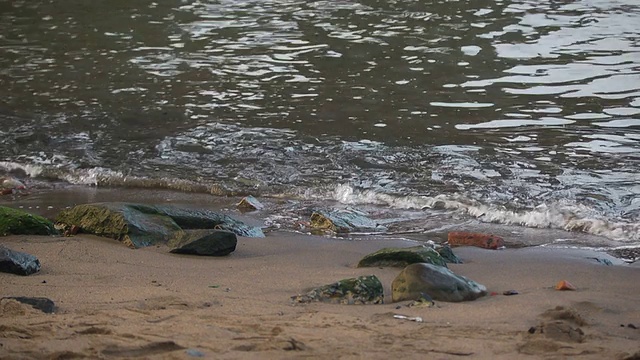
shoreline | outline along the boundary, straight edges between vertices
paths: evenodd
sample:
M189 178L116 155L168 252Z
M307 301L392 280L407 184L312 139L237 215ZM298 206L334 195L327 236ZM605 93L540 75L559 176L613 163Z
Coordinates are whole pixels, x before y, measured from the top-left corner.
M232 196L224 197L207 194L175 191L169 189L121 188L84 186L61 183L48 183L48 187L38 187L30 189L26 195L13 198L9 195L0 196L0 205L16 208L52 219L63 209L81 204L100 202L130 202L135 203L171 205L190 208L200 208L224 213L254 226L263 227L267 231L290 231L302 236L309 235L309 231L299 231L298 225L309 221L309 214L302 214L310 208L344 208L350 206L333 201L290 199L267 197L258 199L264 202L265 208L258 211L240 211L236 206L244 196ZM494 234L503 237L507 243L507 248L546 246L557 248L572 248L597 250L632 263L640 260L640 243L632 243L628 244L602 236L582 232L551 228L542 228L483 222L474 218L467 218L454 215L450 217L433 214L424 214L425 221L414 218L419 211L412 209L396 209L400 214L406 210L407 218L390 218L401 223L407 222L406 228L396 234L349 234L345 238L354 239L369 239L373 238L402 239L419 243L428 241L445 242L449 231L465 231ZM384 206L369 204L353 205L354 208L381 216ZM380 220L386 223L388 219L384 215Z
M8 247L36 255L43 265L39 273L25 277L0 273L1 296L45 296L55 301L59 309L55 314L41 314L26 306L4 301L0 307L0 357L31 358L73 356L81 358L108 358L128 356L145 358L186 359L199 351L206 358L384 358L393 357L423 358L427 354L443 358L511 358L515 357L554 358L581 354L583 358L621 358L640 353L640 331L629 326L640 327L640 312L637 308L637 281L640 277L640 266L609 257L615 264L608 267L588 258L608 256L586 250L537 248L490 250L462 247L453 250L465 263L449 265L452 271L485 285L490 293L499 294L464 303L438 302L434 308L408 308L406 302L390 303L390 284L401 268L354 268L362 256L387 246L412 246L413 242L389 239L347 240L271 231L266 238L239 238L237 250L229 256L216 258L169 254L163 246L133 250L114 240L85 235L70 237L10 236L0 240ZM292 304L289 298L310 288L361 275L377 274L385 287L385 305ZM557 291L552 288L559 280L566 280L577 286L577 291ZM421 323L393 318L396 314L423 318ZM581 333L579 343L564 333L562 329ZM518 296L503 296L505 290L518 290Z

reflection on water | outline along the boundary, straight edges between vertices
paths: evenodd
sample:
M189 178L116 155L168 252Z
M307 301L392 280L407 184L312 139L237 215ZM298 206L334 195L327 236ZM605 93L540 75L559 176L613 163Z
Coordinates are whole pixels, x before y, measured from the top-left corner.
M110 175L178 179L204 183L238 181L275 192L319 194L338 185L397 196L459 195L495 207L518 211L545 206L569 207L582 216L634 223L639 221L640 135L640 7L635 0L585 0L568 2L512 0L496 1L254 1L248 0L135 2L120 0L105 2L0 0L0 153L5 169L15 163L45 166L54 177L76 181L72 175L83 169Z

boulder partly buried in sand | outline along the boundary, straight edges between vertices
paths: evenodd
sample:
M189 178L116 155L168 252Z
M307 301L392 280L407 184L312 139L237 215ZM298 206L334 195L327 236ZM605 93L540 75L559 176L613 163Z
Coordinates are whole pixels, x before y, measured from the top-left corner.
M41 216L28 213L22 210L0 206L0 236L13 235L56 235L58 233L51 221Z
M41 266L39 260L33 255L13 250L0 245L0 272L10 273L20 275L30 275L39 271Z
M65 229L77 226L80 232L89 233L116 239L133 248L137 248L166 243L173 235L177 231L188 229L217 229L230 231L237 235L251 237L264 237L262 230L234 219L226 215L207 210L189 209L166 206L156 206L140 204L116 203L98 203L94 204L84 204L61 212L57 219L58 226Z
M472 301L487 294L486 287L467 278L455 274L445 267L423 263L416 263L408 266L396 277L392 283L392 298L393 302L418 299L425 294L429 295L433 300L451 302Z
M497 249L501 248L505 246L504 241L501 237L492 234L488 234L468 232L450 232L448 235L448 244L453 247L456 246L472 246L489 249Z
M377 251L366 256L359 261L357 267L405 267L408 265L415 263L429 263L435 265L447 267L446 261L438 252L431 247L423 245L419 246L404 248L384 248Z
M313 212L310 219L310 224L313 229L320 230L326 230L339 233L382 231L386 231L386 227L383 226L359 212L352 210L318 210Z
M355 278L344 279L332 284L326 285L313 289L305 294L293 296L291 301L299 303L322 302L340 304L380 304L384 303L383 287L379 279L374 275L362 276Z
M237 236L232 232L220 230L215 230L201 229L199 230L189 230L179 231L175 233L168 243L171 253L186 254L209 256L225 256L236 250Z
M47 298L41 297L23 297L19 296L17 297L4 297L0 299L0 302L10 301L14 301L30 306L35 309L39 310L45 313L53 313L56 309L55 303L51 300Z

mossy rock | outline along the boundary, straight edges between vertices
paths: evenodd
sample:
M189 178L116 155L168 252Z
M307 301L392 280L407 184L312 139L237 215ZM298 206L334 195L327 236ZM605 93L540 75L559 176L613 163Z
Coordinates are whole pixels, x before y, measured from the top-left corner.
M386 231L386 227L381 225L359 212L352 210L318 210L313 212L310 219L310 224L313 229L322 230L328 230L336 233L365 232L373 231L377 232Z
M293 302L301 303L320 302L340 304L384 304L384 293L382 284L378 278L374 275L369 276L362 276L355 278L344 279L332 284L322 286L311 290L305 294L291 297Z
M57 235L58 233L54 226L53 222L41 216L28 213L22 210L0 206L0 236L13 235Z
M400 267L404 268L408 265L415 263L427 263L440 266L447 267L446 261L437 251L430 247L426 246L414 246L416 247L400 248L384 248L366 256L360 260L357 267Z
M230 231L237 235L255 237L265 236L259 228L249 226L228 216L207 210L187 209L168 206L156 206L140 204L113 203L80 204L73 208L61 212L57 218L57 223L64 228L69 228L74 225L80 228L80 232L89 233L119 240L130 247L137 248L158 244L165 244L175 232L185 229L218 229Z
M450 302L471 301L488 294L485 286L463 276L457 275L448 269L440 266L424 263L414 263L404 268L397 277L392 281L392 302L417 300L425 297L426 293L432 300Z

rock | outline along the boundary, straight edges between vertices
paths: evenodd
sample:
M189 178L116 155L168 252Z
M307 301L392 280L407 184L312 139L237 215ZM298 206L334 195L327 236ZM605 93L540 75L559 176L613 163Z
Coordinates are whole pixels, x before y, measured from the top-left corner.
M497 249L505 246L504 241L501 237L495 235L489 234L476 233L468 232L450 232L448 235L448 244L451 246L474 246L489 249Z
M429 295L433 300L451 302L469 301L474 300L487 294L486 287L467 278L455 274L445 267L423 263L416 263L407 266L392 282L392 300L395 302L407 300L415 300L424 296L423 293Z
M24 211L7 207L0 206L0 236L13 235L54 235L58 234L52 222L44 217L28 213Z
M201 230L189 230L179 231L175 233L168 243L171 248L170 253L212 256L225 256L236 250L237 236L232 232L220 230L211 230L203 229Z
M11 177L0 177L0 195L4 195L16 193L14 192L18 191L25 190L26 186L22 182L15 178Z
M453 251L450 246L446 245L438 247L434 248L447 263L459 264L463 264L462 260L457 257L453 252Z
M386 231L386 227L382 226L358 212L351 210L331 210L327 211L323 210L318 210L313 212L310 219L310 224L312 228L322 230L328 230L337 233L363 232L372 231Z
M11 273L19 275L30 275L39 271L41 266L39 260L33 255L13 250L0 245L0 272Z
M154 206L135 204L137 210L147 214L168 216L175 221L177 225L184 229L215 229L231 231L239 236L252 237L264 237L264 234L259 227L250 226L229 216L208 210L179 208L170 206Z
M435 303L433 299L428 295L424 293L421 293L421 295L418 299L411 302L406 306L410 307L434 307Z
M250 195L245 197L237 204L238 208L243 211L249 211L260 210L264 208L264 205L258 201L255 197L254 197Z
M342 304L382 304L384 301L383 288L379 279L374 275L368 276L361 276L357 278L344 279L332 284L319 287L312 290L303 295L292 296L292 301L300 303L319 302Z
M59 226L64 229L72 229L73 225L79 227L79 231L116 239L131 247L136 248L166 243L176 231L192 229L214 229L227 230L241 236L254 237L264 237L263 231L259 228L247 225L228 216L207 210L186 209L168 206L157 206L138 204L116 203L98 203L80 205L68 210L62 211L58 216L57 221Z
M556 290L576 290L576 287L567 281L563 280L562 280L558 282L555 287Z
M41 311L45 313L53 313L56 309L53 301L47 298L41 297L2 297L0 301L5 299L9 300L9 299L17 301L21 303L29 305L36 309Z
M592 257L588 257L588 259L592 259L596 261L597 263L608 266L613 266L613 263L608 259L604 258Z
M405 267L410 264L417 263L429 263L435 265L447 267L446 262L437 251L430 247L421 245L419 246L404 248L384 248L366 256L359 261L357 267Z

